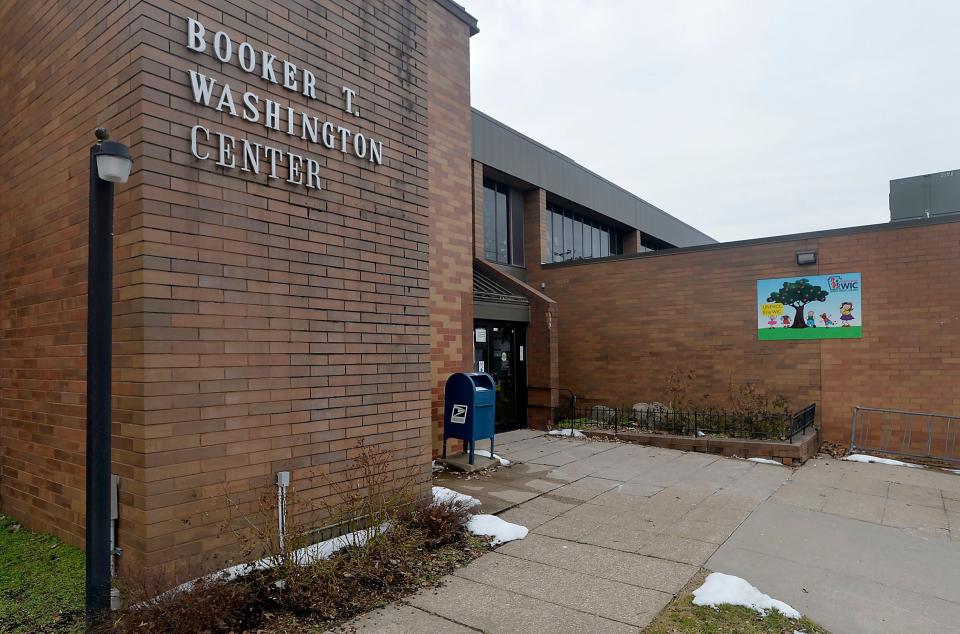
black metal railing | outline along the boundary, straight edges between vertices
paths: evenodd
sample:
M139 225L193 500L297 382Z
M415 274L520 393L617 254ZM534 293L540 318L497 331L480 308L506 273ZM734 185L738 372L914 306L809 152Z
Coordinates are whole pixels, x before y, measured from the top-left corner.
M814 426L816 417L816 404L814 402L798 412L792 414L789 438L791 442L794 436L804 434L808 428Z
M634 431L686 436L714 436L749 439L780 440L792 441L795 436L802 434L815 423L816 405L812 404L792 415L779 412L747 412L712 409L678 410L657 407L637 408L629 406L612 407L601 405L585 405L581 402L555 408L553 412L554 425L558 428L591 429L607 429L617 433L624 431Z

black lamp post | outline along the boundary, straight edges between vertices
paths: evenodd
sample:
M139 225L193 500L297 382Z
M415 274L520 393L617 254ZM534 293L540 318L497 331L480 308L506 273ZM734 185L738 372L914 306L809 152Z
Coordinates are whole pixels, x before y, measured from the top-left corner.
M123 144L108 140L108 131L103 128L96 128L97 143L90 148L89 218L87 328L86 508L86 594L85 611L88 624L103 616L110 606L111 566L111 508L111 426L113 210L114 183L128 180L132 164L128 148Z

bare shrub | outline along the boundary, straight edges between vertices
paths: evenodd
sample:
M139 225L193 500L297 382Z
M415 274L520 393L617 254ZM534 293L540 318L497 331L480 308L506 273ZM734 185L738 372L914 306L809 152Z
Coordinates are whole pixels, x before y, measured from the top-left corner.
M230 582L219 579L208 580L204 579L197 580L189 590L164 593L147 598L141 593L153 590L152 583L144 584L140 576L122 587L127 591L127 606L109 623L102 624L98 632L116 632L120 634L174 632L227 632L233 630L236 624L257 622L255 615L263 610L256 585L244 580Z
M453 501L444 501L436 503L426 500L420 500L409 508L407 514L400 518L402 523L408 525L414 530L418 531L428 545L436 545L448 543L460 532L461 528L469 519L474 512L464 504Z
M665 389L668 399L667 405L671 410L685 408L689 403L689 397L692 385L696 378L695 370L689 369L674 368L668 373L665 383Z
M226 633L261 627L266 619L286 618L329 624L383 604L416 589L479 553L480 543L462 529L471 512L460 503L433 504L423 496L426 488L414 469L399 468L390 451L360 445L350 470L333 477L325 473L314 476L333 493L315 503L298 499L291 486L287 507L290 518L284 549L279 546L276 489L270 486L251 502L225 496L230 512L220 530L233 535L243 561L259 561L235 578L207 577L173 592L160 593L170 587L169 579L142 574L128 574L122 584L125 606L102 631L156 633ZM319 557L311 544L344 532L354 536L330 557ZM440 557L433 551L446 548L449 552Z
M734 382L731 376L729 387L730 400L732 404L733 412L739 419L750 425L760 433L781 436L785 433L787 422L791 414L789 403L785 397L773 394L751 382Z

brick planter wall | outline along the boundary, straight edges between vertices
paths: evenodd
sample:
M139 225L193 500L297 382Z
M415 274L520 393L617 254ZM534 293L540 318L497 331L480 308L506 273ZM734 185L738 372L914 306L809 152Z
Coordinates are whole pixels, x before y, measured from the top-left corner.
M612 432L583 430L587 437L616 439L621 441L684 451L690 451L717 454L729 457L752 458L764 458L778 461L787 466L794 466L802 464L815 455L820 448L821 442L819 430L812 429L801 436L797 436L793 442L710 437L700 437L678 436L627 431L616 434Z

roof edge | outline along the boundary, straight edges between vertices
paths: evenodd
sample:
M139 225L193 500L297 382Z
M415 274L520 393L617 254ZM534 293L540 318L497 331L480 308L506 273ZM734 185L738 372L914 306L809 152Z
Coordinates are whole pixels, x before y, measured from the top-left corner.
M565 154L554 149L484 112L472 106L472 112L501 128L532 144L596 178L607 185L621 191L627 195L646 204L660 212L669 216L675 221L716 244L716 239L698 228L666 211L642 197L581 164Z
M465 8L452 0L436 0L437 3L463 22L469 27L470 36L476 35L479 31L477 19L467 12Z

